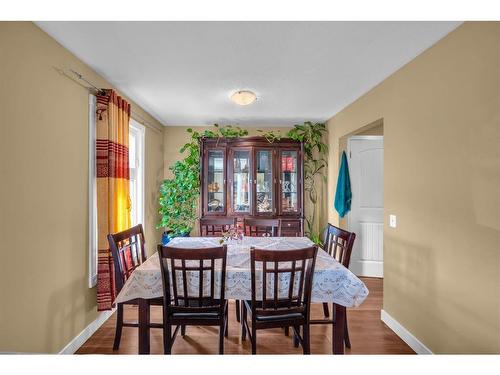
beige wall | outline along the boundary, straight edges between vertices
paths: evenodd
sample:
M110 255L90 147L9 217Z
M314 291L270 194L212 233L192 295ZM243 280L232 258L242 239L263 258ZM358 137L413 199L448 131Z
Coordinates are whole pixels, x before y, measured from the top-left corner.
M183 159L183 155L179 151L182 146L190 140L190 134L186 131L190 126L166 126L164 133L164 174L165 178L171 178L172 174L169 168L175 161ZM259 126L251 127L243 127L241 128L248 130L250 136L262 135L257 131L259 130L279 132L282 136L286 136L286 134L292 127ZM212 129L212 127L191 127L195 130L201 132L207 129ZM199 230L197 224L192 234L198 234Z
M500 106L500 23L466 23L328 121L330 150L328 207L332 207L338 166L339 139L344 136L378 119L384 119L384 199L385 205L384 258L384 309L435 353L500 353ZM388 214L397 214L398 227L394 229L387 227ZM331 208L327 217L332 223L339 220Z
M1 252L0 273L0 352L58 352L98 316L96 309L96 290L88 287L88 91L77 83L56 71L54 67L75 69L100 87L112 87L89 68L32 23L22 22L0 22L0 156L1 164L0 204ZM159 233L153 228L156 220L156 196L163 173L163 137L161 125L133 103L133 109L154 126L158 126L159 132L146 128L146 235L150 246L157 242Z

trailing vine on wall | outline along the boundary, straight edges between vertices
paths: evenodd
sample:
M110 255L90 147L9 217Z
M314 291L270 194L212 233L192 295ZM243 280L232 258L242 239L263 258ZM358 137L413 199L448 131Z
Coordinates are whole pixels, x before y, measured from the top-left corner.
M295 140L303 142L304 146L304 190L307 194L311 205L310 209L306 211L306 234L313 242L320 244L321 242L319 225L317 223L319 206L318 197L318 183L326 184L326 176L324 172L327 165L327 161L328 145L323 142L323 137L327 131L325 123L319 123L305 122L301 125L295 125L293 129L288 132L287 136Z
M222 127L215 123L213 130L206 130L202 132L195 131L191 128L187 129L191 136L189 141L179 150L182 154L186 153L184 159L176 162L169 168L173 174L172 178L164 180L160 187L159 208L161 219L156 228L168 228L172 237L188 234L194 226L197 216L197 209L200 190L200 175L201 171L200 156L200 138L234 138L248 136L248 131L239 127L229 125ZM285 136L304 143L304 189L308 196L311 206L310 212L306 212L306 235L316 243L320 242L319 230L315 224L318 214L318 192L317 185L320 175L326 182L326 177L322 173L327 164L326 157L329 148L323 141L323 136L326 132L326 124L307 122L301 125L296 125ZM278 131L267 131L257 130L270 144L281 139L283 135Z

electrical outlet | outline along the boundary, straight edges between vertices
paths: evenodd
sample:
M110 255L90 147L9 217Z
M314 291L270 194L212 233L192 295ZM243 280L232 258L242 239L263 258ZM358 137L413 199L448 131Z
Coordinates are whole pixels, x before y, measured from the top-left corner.
M397 222L396 215L391 214L390 216L389 214L389 226L393 228L396 228L397 226Z

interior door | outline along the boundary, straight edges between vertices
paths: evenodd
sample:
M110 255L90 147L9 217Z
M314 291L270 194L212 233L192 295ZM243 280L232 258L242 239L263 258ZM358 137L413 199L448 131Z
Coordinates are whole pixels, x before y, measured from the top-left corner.
M358 276L383 277L383 136L355 136L348 139L348 160L352 193L351 210L348 214L347 220L349 230L356 233L356 237L350 263L350 270Z

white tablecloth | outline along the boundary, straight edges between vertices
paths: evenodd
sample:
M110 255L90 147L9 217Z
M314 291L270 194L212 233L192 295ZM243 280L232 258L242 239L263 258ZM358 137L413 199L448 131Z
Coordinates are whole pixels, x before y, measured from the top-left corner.
M228 248L226 278L226 299L251 299L250 247L280 250L305 248L313 244L308 238L284 237L245 237L240 245L232 241L228 241ZM332 302L347 307L355 307L360 305L366 298L369 292L365 285L360 279L321 249L318 252L313 280L312 297L312 302ZM116 302L123 302L137 298L149 299L163 296L161 276L158 254L156 252L134 271L117 297ZM196 248L220 246L218 237L180 237L172 239L168 246L187 248ZM278 284L283 293L288 293L288 285L286 280L280 280ZM194 289L198 287L198 281L190 278L189 283ZM257 290L261 290L261 286L257 285Z

